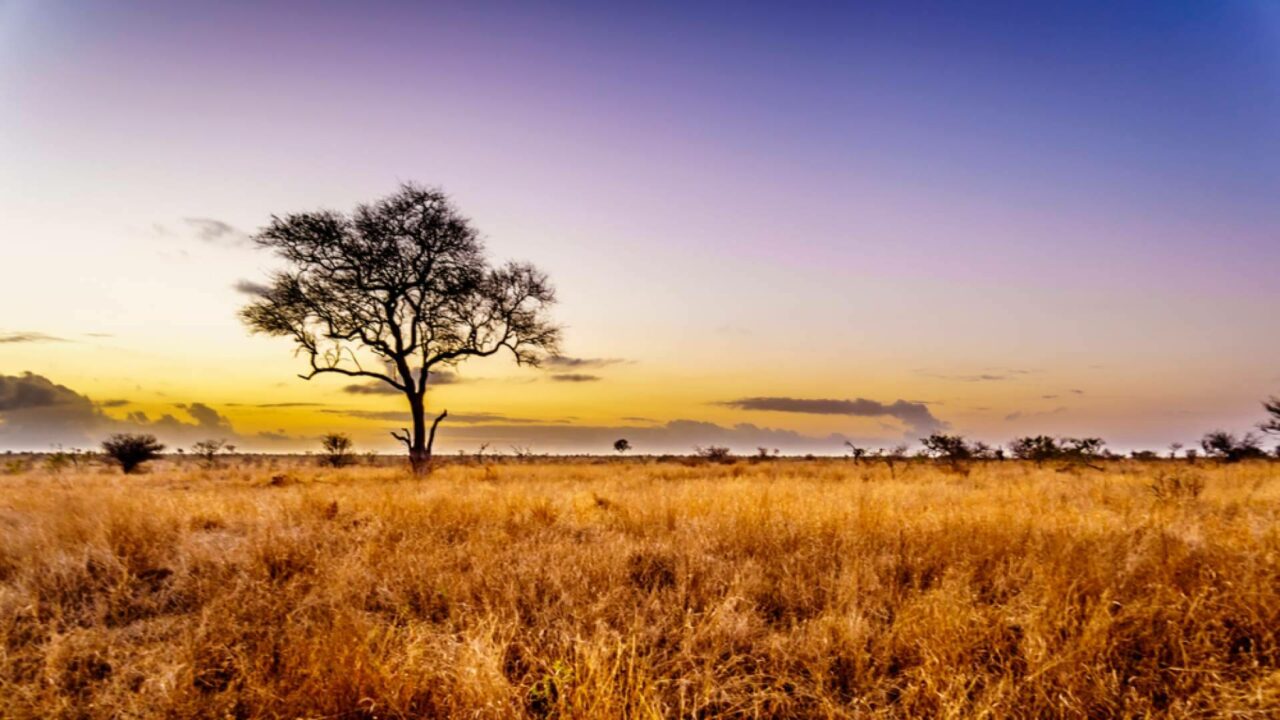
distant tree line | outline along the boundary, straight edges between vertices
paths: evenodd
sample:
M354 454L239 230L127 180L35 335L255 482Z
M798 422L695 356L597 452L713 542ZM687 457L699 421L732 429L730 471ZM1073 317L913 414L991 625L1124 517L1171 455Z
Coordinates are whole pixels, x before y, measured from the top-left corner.
M1053 461L1091 465L1094 461L1124 457L1106 449L1106 441L1096 437L1056 437L1041 435L1019 437L1009 442L1007 449L953 434L934 433L920 440L922 447L915 457L933 459L957 467L969 461L998 461L1010 458L1040 464ZM1198 448L1186 448L1184 457L1193 462L1202 452L1205 457L1228 463L1268 458L1269 454L1263 446L1263 436L1250 431L1241 436L1222 430L1216 430L1203 435ZM101 443L102 456L119 467L126 474L134 474L144 463L158 458L165 448L153 435L121 433L110 436ZM352 439L341 433L329 433L322 437L321 462L332 467L342 467L355 461ZM894 472L898 462L908 459L908 446L901 445L891 448L867 449L846 441L845 445L855 463L882 461ZM208 468L217 467L218 456L235 452L236 447L219 438L195 442L190 454ZM93 453L75 450L67 452L60 449L46 457L45 466L53 473L72 465L77 467L94 459ZM1280 436L1280 398L1272 397L1262 404L1269 417L1257 426L1264 434ZM695 458L721 463L734 461L730 449L722 446L695 447ZM627 439L621 437L611 445L620 456L633 448ZM757 461L778 457L780 452L761 447L752 459ZM1130 457L1140 460L1154 460L1160 457L1155 451L1133 451ZM1183 447L1181 443L1171 443L1168 458L1173 459ZM526 448L514 448L517 457L531 457L532 453ZM1272 451L1272 456L1280 458L1279 446Z

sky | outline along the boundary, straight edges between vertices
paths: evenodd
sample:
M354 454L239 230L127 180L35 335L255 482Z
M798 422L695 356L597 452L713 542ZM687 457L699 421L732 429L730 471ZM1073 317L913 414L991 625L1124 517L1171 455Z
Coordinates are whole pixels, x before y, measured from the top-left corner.
M178 448L211 436L263 451L314 449L321 432L348 431L362 450L393 450L405 403L392 395L349 392L345 377L297 378L305 365L286 340L249 335L235 314L251 297L237 290L278 265L249 239L276 214L322 209L348 211L412 181L445 189L480 231L494 260L531 260L557 285L565 359L531 370L497 357L465 364L427 395L430 409L450 409L438 443L445 452L516 446L538 452L608 452L614 438L627 437L637 452L684 452L700 444L838 454L844 441L890 447L941 430L1000 444L1023 434L1103 436L1117 450L1192 442L1217 427L1243 433L1263 418L1259 400L1280 392L1280 284L1280 1L1201 2L533 3L120 2L0 0L0 450L94 445L108 432L145 429Z

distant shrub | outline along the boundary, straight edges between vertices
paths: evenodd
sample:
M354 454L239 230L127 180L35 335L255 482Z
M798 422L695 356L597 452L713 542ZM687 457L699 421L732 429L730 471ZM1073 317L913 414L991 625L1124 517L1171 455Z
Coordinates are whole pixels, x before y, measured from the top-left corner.
M1098 437L1075 438L1070 437L1060 438L1041 435L1017 438L1009 443L1009 450L1015 458L1034 462L1038 464L1054 460L1063 460L1071 462L1084 463L1104 457L1105 441Z
M973 459L974 455L973 449L962 436L935 433L926 438L922 438L921 442L924 447L924 452L930 457L955 464L968 460Z
M102 442L102 450L105 455L120 466L124 474L131 474L144 463L157 458L165 448L152 434L116 434Z
M695 447L695 456L712 462L725 463L731 462L733 458L729 448L720 446L710 446L706 447Z
M1270 416L1268 420L1259 425L1260 429L1269 434L1280 434L1280 397L1272 397L1263 404L1264 408ZM1277 448L1277 455L1280 456L1280 448Z
M72 465L72 460L70 454L60 449L59 449L45 456L43 464L45 470L55 475L60 473Z
M898 462L906 460L909 447L905 444L886 449L882 448L875 451L874 456L884 461L889 469L892 478L896 478L896 466Z
M758 446L756 455L752 457L752 462L760 462L768 459L772 457L774 458L778 457L780 453L779 449L775 448L771 450L768 447Z
M198 457L203 465L210 468L217 465L217 457L220 453L225 452L229 453L234 452L236 446L228 444L224 439L212 439L200 441L194 444L191 450L192 454Z
M1058 456L1060 452L1057 442L1053 437L1042 436L1028 436L1015 439L1009 443L1009 449L1013 457L1022 460L1028 460L1039 463L1052 459Z
M349 465L353 458L352 451L353 443L349 436L342 433L330 433L321 438L322 449L323 453L321 457L322 463L336 468Z
M625 453L631 449L631 445L627 439L623 438L616 440L613 444L613 449L620 454Z
M1147 450L1136 450L1129 453L1132 459L1144 461L1155 460L1160 456L1155 451Z
M1267 456L1261 447L1261 439L1253 433L1246 433L1243 437L1237 438L1234 434L1220 430L1206 434L1201 441L1201 446L1207 456L1229 463L1250 459L1259 459Z
M994 448L982 441L974 441L971 445L971 454L974 459L985 460L994 460L1003 458L1003 450L999 448Z

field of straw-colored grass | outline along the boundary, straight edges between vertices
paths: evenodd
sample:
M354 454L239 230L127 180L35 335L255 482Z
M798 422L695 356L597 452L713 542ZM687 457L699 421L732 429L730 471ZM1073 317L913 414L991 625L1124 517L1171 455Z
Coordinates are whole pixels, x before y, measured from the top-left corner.
M54 476L41 471L0 478L0 717L281 717L330 718L467 717L1280 717L1280 464L1113 463L1100 472L1007 462L976 465L966 474L917 462L904 469L831 460L695 465L639 461L450 464L423 481L387 468L324 469L238 461L212 471L161 461L146 475L127 477L99 468Z

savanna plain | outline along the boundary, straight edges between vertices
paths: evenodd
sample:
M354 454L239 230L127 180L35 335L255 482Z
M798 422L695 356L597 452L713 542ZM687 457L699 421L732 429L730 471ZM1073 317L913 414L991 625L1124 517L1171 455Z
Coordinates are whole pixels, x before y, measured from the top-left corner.
M1280 710L1280 463L1107 460L1095 467L988 461L953 467L929 462L771 459L725 463L647 459L449 461L422 480L397 467L319 468L300 459L233 458L213 468L169 457L136 476L95 466L52 473L36 469L0 478L0 715L7 718L152 717L324 718L903 717L1276 717Z

